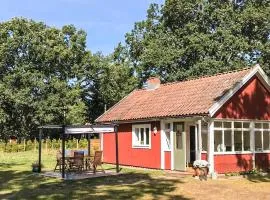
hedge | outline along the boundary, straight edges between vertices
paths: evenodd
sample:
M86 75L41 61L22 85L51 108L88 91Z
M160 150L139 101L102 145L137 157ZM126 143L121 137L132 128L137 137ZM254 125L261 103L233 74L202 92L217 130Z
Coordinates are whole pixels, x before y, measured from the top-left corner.
M0 152L11 152L32 151L38 151L38 140L22 140L20 143L15 141L8 141L7 144L4 140L0 140ZM48 151L61 149L61 145L62 141L59 139L43 139L42 142L42 149ZM66 141L66 149L87 149L87 145L88 145L87 139L79 139L81 140L75 139L71 139ZM99 139L92 139L90 140L91 144L91 150L95 150L93 151L99 150L100 146L99 147L100 144Z

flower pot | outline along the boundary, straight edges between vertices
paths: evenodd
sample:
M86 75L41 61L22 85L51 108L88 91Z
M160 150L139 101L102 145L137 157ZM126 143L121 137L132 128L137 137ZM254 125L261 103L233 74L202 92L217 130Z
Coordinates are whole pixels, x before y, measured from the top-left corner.
M41 170L40 166L33 166L32 168L32 172L40 172Z

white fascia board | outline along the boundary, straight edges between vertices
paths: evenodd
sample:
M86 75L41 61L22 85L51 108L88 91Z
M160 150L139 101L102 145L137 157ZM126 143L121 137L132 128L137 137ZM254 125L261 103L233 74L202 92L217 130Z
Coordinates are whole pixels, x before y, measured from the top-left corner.
M100 127L90 128L92 127L83 128L77 127L79 128L70 127L72 128L67 127L65 130L65 134L79 134L96 133L109 133L114 132L114 128L112 127Z
M218 110L237 92L240 89L256 74L261 81L268 90L270 91L270 83L269 79L265 73L259 65L257 64L250 72L250 73L245 76L235 87L231 89L217 102L213 104L210 108L208 112L209 112L210 117L213 117Z

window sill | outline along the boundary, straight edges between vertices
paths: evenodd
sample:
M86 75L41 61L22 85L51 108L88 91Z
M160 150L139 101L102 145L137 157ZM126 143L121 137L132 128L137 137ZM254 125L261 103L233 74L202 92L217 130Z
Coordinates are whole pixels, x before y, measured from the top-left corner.
M229 155L232 154L230 155L241 154L252 154L252 151L235 151L233 152L214 152L214 155Z
M134 145L133 147L132 145L132 148L137 149L151 149L151 147L149 146L138 145Z
M263 151L255 151L255 153L270 153L270 150L265 150Z

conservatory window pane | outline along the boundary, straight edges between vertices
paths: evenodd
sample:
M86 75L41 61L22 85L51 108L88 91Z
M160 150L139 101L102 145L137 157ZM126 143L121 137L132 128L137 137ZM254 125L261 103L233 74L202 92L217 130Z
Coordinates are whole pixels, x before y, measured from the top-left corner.
M261 128L261 123L255 123L255 128Z
M270 132L268 131L264 131L263 134L263 150L270 150L269 143L270 137L269 139L269 134Z
M202 151L207 151L207 147L208 137L207 133L202 133L202 137L201 135L202 139Z
M231 128L231 122L224 122L224 128Z
M269 124L267 123L263 123L263 129L269 129Z
M244 144L244 151L250 151L251 150L250 145L250 132L249 131L245 131L243 132Z
M221 152L223 151L222 138L222 131L215 130L214 133L214 148L216 152Z
M242 132L240 131L235 131L234 134L234 145L235 151L242 151Z
M217 128L222 128L222 122L216 121L214 123L214 127Z
M242 128L242 122L234 122L234 128Z
M257 151L261 151L262 149L262 143L261 132L259 131L255 131L255 150Z
M232 131L226 131L228 130L224 131L224 140L225 150L226 152L231 151L232 151Z
M243 123L243 128L247 128L245 129L250 128L250 123L246 122Z

